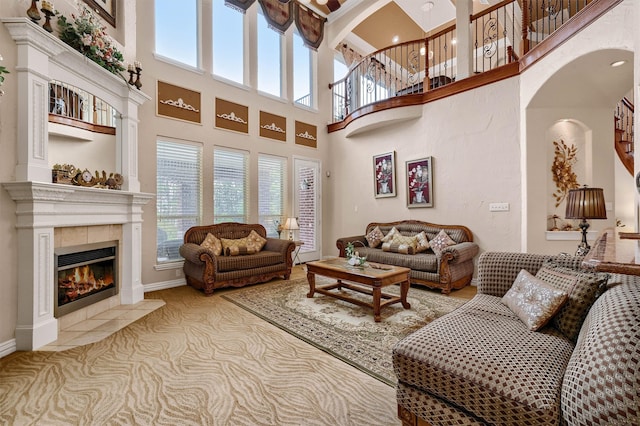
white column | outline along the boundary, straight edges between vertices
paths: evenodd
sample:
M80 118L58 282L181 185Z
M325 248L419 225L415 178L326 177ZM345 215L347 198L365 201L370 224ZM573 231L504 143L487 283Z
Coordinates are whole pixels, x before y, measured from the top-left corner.
M473 7L472 0L458 0L456 3L456 35L457 43L456 48L457 54L456 77L456 81L459 81L470 76L473 72L472 65L472 36L469 23L469 18L473 11Z

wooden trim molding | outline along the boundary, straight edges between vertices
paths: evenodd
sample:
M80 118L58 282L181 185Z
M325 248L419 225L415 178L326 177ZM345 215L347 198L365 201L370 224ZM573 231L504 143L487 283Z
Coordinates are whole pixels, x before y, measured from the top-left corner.
M111 135L115 135L116 131L115 127L101 125L90 123L84 121L69 117L62 116L50 113L49 113L48 117L48 121L52 123L56 123L89 131L96 133L106 134Z
M624 0L597 0L587 4L583 10L571 18L563 25L537 45L530 49L520 60L520 73L528 67L532 65L586 27L598 19L598 18L623 1Z

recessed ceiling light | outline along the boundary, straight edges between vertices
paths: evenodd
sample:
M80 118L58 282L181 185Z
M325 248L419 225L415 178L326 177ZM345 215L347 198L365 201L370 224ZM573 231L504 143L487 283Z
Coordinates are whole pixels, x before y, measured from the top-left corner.
M328 0L316 0L316 1L319 5L323 5L327 4Z
M396 35L392 38L392 42L395 43L397 43L399 41L399 37L400 36Z
M427 12L433 9L434 5L434 2L432 1L426 1L425 4L420 8L425 12Z
M618 60L620 61L616 61L610 64L611 67L618 67L626 63L626 60Z

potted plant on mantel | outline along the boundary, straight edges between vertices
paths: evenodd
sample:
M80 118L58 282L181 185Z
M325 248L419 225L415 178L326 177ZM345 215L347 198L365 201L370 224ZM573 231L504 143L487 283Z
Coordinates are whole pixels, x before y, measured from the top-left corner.
M117 75L126 68L123 65L123 55L115 46L115 42L110 38L106 32L106 27L100 25L98 18L89 9L84 6L79 16L72 14L73 22L68 22L65 16L60 15L57 21L60 33L60 39L73 48L105 69Z

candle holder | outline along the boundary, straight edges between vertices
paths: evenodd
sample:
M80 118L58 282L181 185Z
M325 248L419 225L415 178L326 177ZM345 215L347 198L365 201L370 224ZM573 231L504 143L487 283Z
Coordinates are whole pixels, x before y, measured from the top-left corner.
M140 90L142 86L141 77L141 72L142 70L139 64L137 62L135 66L131 65L129 65L128 69L129 77L128 84L135 86L138 90ZM134 78L135 75L135 80Z
M37 5L37 0L32 0L31 6L26 12L28 17L35 23L37 23L41 18Z
M47 32L52 33L53 31L50 20L52 19L50 18L56 14L53 11L43 8L41 9L45 16L45 22L43 25L43 27Z

